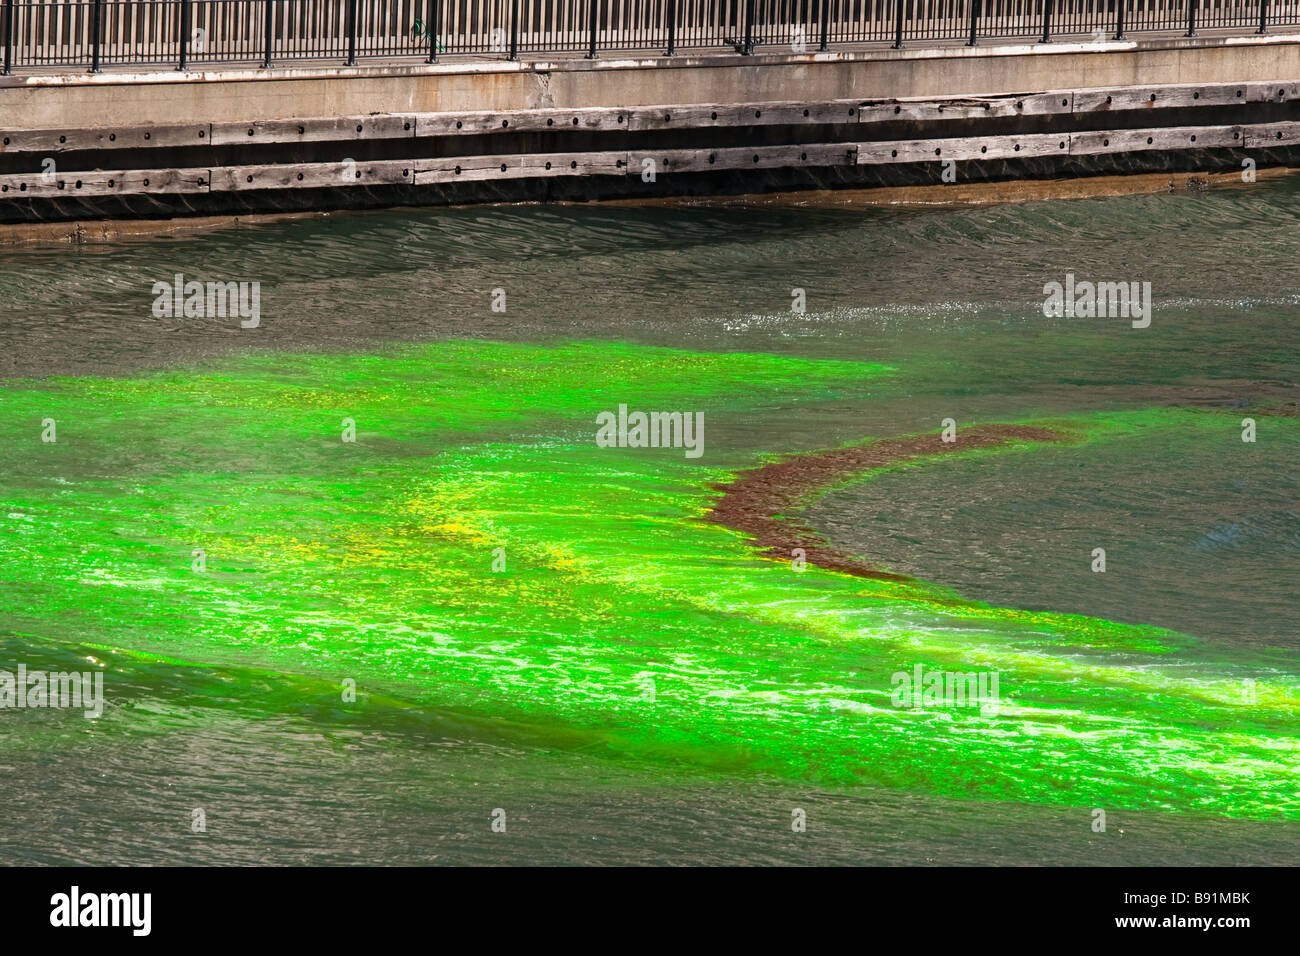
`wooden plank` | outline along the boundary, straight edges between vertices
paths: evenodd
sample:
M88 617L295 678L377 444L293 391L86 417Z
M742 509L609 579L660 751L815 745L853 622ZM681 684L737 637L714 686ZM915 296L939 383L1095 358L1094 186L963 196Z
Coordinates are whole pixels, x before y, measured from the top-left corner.
M1212 127L1178 127L1109 131L1093 131L1071 134L1071 154L1097 154L1157 150L1169 150L1201 148L1241 147L1245 145L1241 126L1216 126Z
M1272 81L1270 82L1252 82L1244 84L1246 94L1245 98L1247 102L1288 102L1300 99L1300 85L1295 82L1283 81Z
M601 175L642 175L646 158L654 161L655 174L708 170L1001 159L1054 154L1089 154L1152 150L1300 144L1300 121L1250 126L1194 127L1012 136L738 148L561 153L458 157L389 161L256 165L207 169L62 172L50 177L35 173L0 175L0 193L44 198L135 193L175 193L292 188L344 188L348 186Z
M858 122L859 101L845 99L826 102L799 102L795 101L763 102L741 105L671 105L633 108L629 111L629 128L639 130L656 130L720 126L802 125Z
M718 126L723 127L741 125L741 106L668 104L656 106L631 108L628 112L629 128L635 130L651 130L703 128Z
M156 169L152 170L106 171L81 171L59 174L53 177L43 177L39 174L14 174L0 175L0 196L6 199L20 197L45 198L70 198L80 196L98 196L116 194L160 194L200 193L209 191L210 174L208 169Z
M1280 123L1247 125L1241 127L1245 147L1252 148L1282 147L1300 144L1300 123L1292 122L1282 122Z
M1075 96L1075 112L1098 112L1128 110L1237 105L1246 102L1248 84L1230 84L1140 86L1076 91Z
M444 157L416 160L415 182L421 185L461 181L478 181L565 176L608 175L626 175L628 171L628 154L623 151L586 153L524 154L489 156Z
M662 129L716 126L787 125L984 118L994 116L1040 115L1072 112L1073 92L1059 92L978 97L912 98L877 100L845 99L810 103L801 101L759 102L740 106L678 105L633 108L631 112L631 129Z
M759 103L740 106L737 111L739 124L749 126L774 125L829 124L846 124L859 122L860 105L858 101L841 100L819 103Z
M582 108L569 110L549 109L502 111L479 111L414 114L417 136L434 136L499 132L510 132L618 130L628 128L629 110L617 108Z
M629 172L640 176L644 168L643 161L648 158L654 161L656 174L727 169L851 165L855 162L857 147L853 144L809 144L803 145L708 149L650 150L629 153Z
M940 98L910 98L861 101L858 117L859 122L924 121L1031 115L1047 115L1072 112L1075 93L1068 91L1043 93L988 96Z
M210 138L215 145L233 145L255 143L329 142L354 140L410 137L415 135L415 114L376 114L367 116L283 119L238 123L213 123Z
M657 130L683 128L818 124L848 122L929 121L1240 104L1244 102L1289 102L1300 98L1300 83L1255 81L1251 83L1147 86L995 96L869 100L844 99L816 102L781 101L738 105L671 105L630 108L592 108L385 114L345 117L292 118L238 123L0 131L0 152L61 152L69 150L297 142L344 142L354 140L517 131Z
M211 142L211 130L208 124L140 126L112 128L10 130L0 131L0 153L14 153L29 152L54 153L76 150L121 148L160 148L182 146L206 145Z
M1070 150L1071 134L1036 134L900 141L866 142L858 144L857 164L884 164L914 162L931 162L1003 159L1047 155L1067 155Z
M413 182L415 160L368 161L358 162L347 160L333 163L280 164L221 167L212 169L212 191L238 191L292 188L346 188L350 186L369 186Z
M11 141L0 145L0 152L84 150L88 148L121 148L191 146L210 143L224 146L247 143L346 142L346 140L400 138L410 135L446 135L525 131L648 129L678 129L682 127L796 125L844 122L1009 116L1049 112L1046 103L1060 103L1055 93L1015 98L967 98L948 100L892 100L867 110L856 100L834 100L816 104L787 101L741 105L669 105L665 107L554 109L449 113L376 113L369 116L293 118L187 126L137 126L118 129L47 130L12 130L2 135Z

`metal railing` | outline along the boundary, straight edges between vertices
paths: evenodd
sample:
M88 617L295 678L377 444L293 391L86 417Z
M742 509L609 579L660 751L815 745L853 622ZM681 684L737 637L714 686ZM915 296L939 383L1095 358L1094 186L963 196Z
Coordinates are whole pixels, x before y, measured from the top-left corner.
M1300 0L0 0L0 30L5 75L18 68L86 68L97 72L105 63L181 69L225 63L262 64L293 60L339 60L352 66L365 57L421 57L432 63L441 54L494 54L511 58L533 53L584 53L592 58L607 50L655 51L670 56L680 51L730 47L743 55L760 50L817 51L839 44L880 42L899 47L910 41L948 40L974 44L985 37L1047 42L1057 36L1117 38L1144 31L1178 31L1192 37L1199 29L1230 28L1243 33L1265 33L1269 26L1300 24Z

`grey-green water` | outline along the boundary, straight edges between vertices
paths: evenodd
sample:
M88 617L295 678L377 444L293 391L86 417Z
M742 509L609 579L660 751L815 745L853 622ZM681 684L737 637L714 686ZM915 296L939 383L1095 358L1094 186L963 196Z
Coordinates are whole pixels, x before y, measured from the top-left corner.
M174 240L0 255L0 412L6 448L0 668L103 664L109 707L98 721L61 711L0 711L0 858L8 862L1211 863L1290 863L1297 848L1295 581L1300 555L1297 509L1297 185L1286 181L1204 193L918 210L711 205L652 208L511 207L341 215ZM1065 621L948 620L834 574L787 581L732 539L687 538L702 484L780 455L938 429L946 417L958 423L1071 421L1114 438L941 462L869 476L812 503L807 520L837 545L995 608L1067 613L1175 631L1173 659L1150 660L1117 624L1113 648L1086 643ZM907 660L869 635L922 633L935 649L1023 650L1025 627L1052 676L1027 689L1082 739L1128 721L1130 733L1096 745L1003 744L1000 726L928 726L805 705L809 693L878 694L866 672ZM627 396L707 411L707 454L696 464L670 456L594 457L592 415ZM1067 274L1151 282L1156 307L1147 330L1120 319L1045 319L1042 286ZM151 287L173 276L260 281L262 323L153 317ZM502 590L464 566L506 529L520 590ZM1205 689L1249 679L1267 688L1259 711L1202 708ZM604 679L633 680L642 667L660 675L658 707L625 707ZM199 539L225 576L209 588L184 577ZM1076 665L1120 671L1065 698ZM337 460L339 419L356 415L362 440ZM337 676L362 673L361 705L339 701ZM1113 688L1159 678L1147 707ZM44 415L60 419L57 447L38 442ZM1257 416L1257 442L1239 440L1244 416ZM807 833L791 832L792 808L807 812ZM1097 546L1108 550L1105 574L1089 569ZM508 832L491 831L493 809L507 810ZM790 311L794 288L806 290L807 312ZM1110 815L1105 834L1090 827L1097 806Z

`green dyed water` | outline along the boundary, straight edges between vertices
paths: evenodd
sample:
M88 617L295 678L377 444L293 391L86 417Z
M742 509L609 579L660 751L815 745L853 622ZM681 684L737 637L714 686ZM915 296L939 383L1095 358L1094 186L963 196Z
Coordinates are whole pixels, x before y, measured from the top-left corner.
M1290 596L1297 568L1294 286L1266 263L1296 241L1258 223L1290 218L1289 184L1255 191L927 212L761 209L492 209L335 217L201 239L0 259L7 375L2 394L0 668L95 666L106 671L106 714L0 710L0 760L11 780L1 852L8 860L183 861L1218 862L1283 862L1297 844L1300 690ZM807 507L806 518L832 542L918 578L905 583L875 581L759 556L744 535L704 520L721 483L778 455L935 430L947 419L1042 424L1069 434L1066 444L1022 444L858 475ZM1041 284L1066 272L1152 280L1157 304L1153 326L1041 317ZM150 287L175 273L262 282L262 327L241 331L232 319L154 319ZM619 407L704 413L705 452L597 447L595 417ZM894 674L926 671L998 673L998 708L895 707ZM1168 248L1153 236L1209 216L1260 273L1221 275L1216 242ZM788 312L792 287L807 289L809 312ZM1241 442L1243 416L1257 416L1257 442ZM491 312L491 289L507 290L507 313ZM1093 547L1108 549L1106 573L1091 571ZM791 832L792 809L808 813L808 833ZM496 807L510 820L506 834L489 829ZM1092 830L1095 808L1112 819L1105 834ZM208 831L191 831L193 809L204 809Z

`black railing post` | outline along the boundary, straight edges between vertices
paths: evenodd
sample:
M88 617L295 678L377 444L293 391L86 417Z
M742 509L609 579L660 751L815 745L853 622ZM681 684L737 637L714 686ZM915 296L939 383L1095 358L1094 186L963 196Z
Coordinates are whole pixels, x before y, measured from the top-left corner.
M1258 34L1266 34L1268 0L1261 0L1260 5L1260 16Z
M754 48L753 28L755 15L754 4L754 0L748 0L745 13L746 19L744 36L742 48L740 51L742 55L752 55Z
M1045 0L1044 12L1043 31L1041 43L1049 43L1051 40L1051 17L1053 10L1053 0Z
M585 58L592 59L597 58L598 0L590 0L589 13L589 48Z
M893 49L903 49L903 44L904 16L905 0L897 0L896 5L895 38Z
M94 0L92 16L92 61L91 72L95 73L100 72L101 48L101 34L102 0Z
M1185 37L1196 37L1196 15L1198 0L1188 0L1188 28Z
M511 32L510 36L508 58L515 61L518 57L518 44L519 22L520 5L519 0L513 0L511 11Z
M1115 40L1122 40L1126 39L1124 32L1124 8L1125 0L1116 0L1116 27Z
M668 6L667 10L668 22L667 26L668 32L668 41L666 55L670 57L675 54L675 49L677 18L677 12L678 0L668 0Z
M427 28L430 34L430 45L427 63L437 63L437 56L440 31L440 11L439 6L440 0L429 0L428 11Z
M4 41L4 55L3 74L8 75L12 74L16 7L15 0L5 0L6 20L6 25Z
M191 0L179 0L181 5L180 16L180 50L178 67L181 72L187 70L190 36Z
M357 19L357 0L347 0L348 57L345 65L356 66Z
M270 69L272 64L273 46L274 6L274 0L264 0L265 5L264 12L264 53L263 68Z
M971 9L970 22L969 41L967 45L974 47L977 41L977 26L980 9L980 0L971 0Z
M829 0L821 0L819 20L820 22L820 41L819 50L824 52L828 50L829 32L828 10Z

